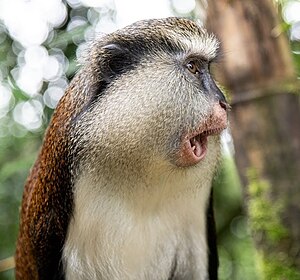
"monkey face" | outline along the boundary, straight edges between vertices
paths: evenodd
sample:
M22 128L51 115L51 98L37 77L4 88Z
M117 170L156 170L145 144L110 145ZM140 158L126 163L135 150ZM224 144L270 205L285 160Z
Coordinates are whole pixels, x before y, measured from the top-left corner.
M215 37L196 24L186 19L168 18L169 19L142 21L106 36L92 46L90 54L93 60L85 62L84 71L89 73L94 85L98 85L98 89L89 91L90 96L84 109L76 119L76 146L83 150L87 146L94 151L89 153L90 157L97 157L103 165L118 161L120 166L155 164L170 164L181 168L196 165L205 160L210 161L219 150L218 134L227 126L227 104L225 98L216 85L209 72L210 63L215 59L219 44ZM85 134L80 134L84 125Z

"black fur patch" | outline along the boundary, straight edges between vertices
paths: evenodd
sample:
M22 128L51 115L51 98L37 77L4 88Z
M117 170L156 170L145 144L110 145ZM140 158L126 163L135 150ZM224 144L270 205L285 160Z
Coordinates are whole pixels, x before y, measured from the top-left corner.
M207 211L207 233L208 255L208 268L209 280L217 280L218 278L218 268L219 264L217 246L217 241L216 228L214 216L213 203L213 191L211 191L208 208Z
M105 51L105 56L106 58L99 67L101 68L102 77L105 81L109 83L114 79L123 74L136 68L140 63L142 59L146 59L150 57L150 54L154 54L157 52L161 52L163 51L171 54L175 54L182 51L179 47L166 38L153 38L149 37L145 38L139 35L140 36L131 37L127 38L125 37L115 38L111 41L105 46L103 48Z

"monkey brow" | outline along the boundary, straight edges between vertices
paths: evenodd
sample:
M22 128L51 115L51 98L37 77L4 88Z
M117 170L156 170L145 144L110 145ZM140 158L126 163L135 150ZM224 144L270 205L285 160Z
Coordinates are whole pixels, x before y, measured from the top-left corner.
M216 55L208 61L210 62L208 63L217 63L223 60L225 56L223 50L221 48L217 48L216 51Z

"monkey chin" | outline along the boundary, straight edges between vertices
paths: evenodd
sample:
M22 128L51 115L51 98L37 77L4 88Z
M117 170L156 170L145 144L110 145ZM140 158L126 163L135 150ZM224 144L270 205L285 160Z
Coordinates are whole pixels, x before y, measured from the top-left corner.
M177 157L176 164L180 167L186 167L195 165L200 162L204 159L207 153L208 147L208 136L214 136L219 135L223 130L227 128L227 114L225 110L217 103L213 108L212 112L209 116L204 122L199 125L198 129L190 133L185 134L181 143Z

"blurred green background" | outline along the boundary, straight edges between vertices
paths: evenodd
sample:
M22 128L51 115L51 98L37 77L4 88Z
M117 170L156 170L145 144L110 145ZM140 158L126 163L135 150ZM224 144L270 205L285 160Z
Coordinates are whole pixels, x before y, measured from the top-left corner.
M0 261L13 256L18 227L18 215L24 182L37 155L46 128L54 108L62 95L69 81L79 67L80 54L92 38L111 31L137 20L145 18L170 16L174 15L197 18L203 14L195 11L195 1L161 0L154 1L94 0L82 0L22 1L0 0ZM224 155L222 165L215 179L215 204L217 220L220 261L220 279L260 279L256 261L256 255L250 235L242 199L242 190L233 159L234 151L229 133L224 139ZM280 1L283 20L282 28L290 38L292 52L298 73L300 72L300 1ZM14 279L13 269L0 273L0 279Z

